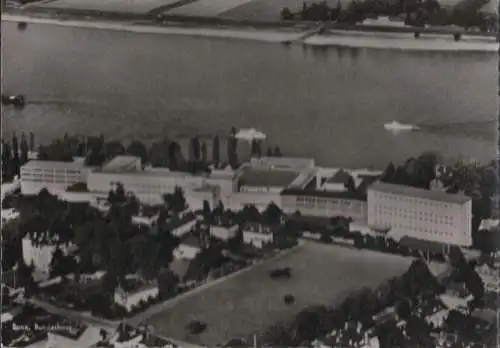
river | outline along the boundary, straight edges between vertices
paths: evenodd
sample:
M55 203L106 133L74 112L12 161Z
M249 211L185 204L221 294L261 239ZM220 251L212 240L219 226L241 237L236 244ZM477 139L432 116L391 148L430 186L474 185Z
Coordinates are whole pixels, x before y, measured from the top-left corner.
M197 134L227 134L231 127L254 127L268 134L268 144L279 144L285 155L314 157L322 165L383 168L389 161L399 161L427 150L439 151L446 159L465 158L486 161L495 156L497 108L497 59L495 53L425 52L342 48L321 48L229 39L158 35L31 24L21 32L14 23L2 22L3 63L3 92L25 94L28 104L23 110L3 109L3 133L10 138L12 131L34 131L38 142L46 142L67 132L85 134L102 134L111 139L151 141L165 137L176 138ZM386 131L382 125L393 120L420 126L420 131L395 134Z

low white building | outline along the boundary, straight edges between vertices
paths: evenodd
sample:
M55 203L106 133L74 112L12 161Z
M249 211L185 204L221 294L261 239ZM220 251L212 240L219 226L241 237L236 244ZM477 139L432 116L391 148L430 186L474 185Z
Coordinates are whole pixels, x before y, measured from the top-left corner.
M210 228L210 235L215 238L226 241L237 236L239 226L234 224L229 224L227 225L211 225Z
M194 236L190 235L180 243L178 247L174 250L173 255L175 259L184 259L191 260L195 258L201 251L201 243L199 239Z
M273 234L272 229L268 227L261 224L247 224L243 230L243 243L251 244L258 248L262 248L264 245L273 243Z
M233 192L233 172L223 171L215 171L206 175L193 175L189 173L171 171L165 168L142 168L139 157L127 156L117 156L98 170L94 170L89 174L87 184L89 191L94 192L104 192L106 193L118 183L123 184L125 190L133 193L141 202L151 204L161 204L163 201L162 195L174 192L175 188L179 187L184 190L187 202L198 206L200 201L208 199L211 204L213 197L213 192L209 190L199 191L201 187L217 187L224 192Z
M72 162L43 161L37 160L32 160L23 165L20 171L21 189L21 193L25 195L34 195L39 193L44 187L52 194L57 195L61 192L64 192L70 186L79 182L85 182L90 169L85 167L83 159L78 159Z
M22 240L22 250L24 263L28 265L34 264L35 270L45 274L48 274L50 270L50 264L54 252L58 247L65 255L72 248L72 244L60 244L55 236L52 240L49 238L47 233L33 233L33 239L27 234Z
M179 219L181 220L168 221L166 222L171 224L171 230L173 235L177 237L181 237L192 231L198 222L198 219L194 216L187 216L184 218Z
M159 296L159 290L158 285L154 284L149 285L145 285L135 290L127 292L120 288L116 289L114 296L114 302L122 306L129 312L133 309L139 306L141 301L146 302L156 298Z

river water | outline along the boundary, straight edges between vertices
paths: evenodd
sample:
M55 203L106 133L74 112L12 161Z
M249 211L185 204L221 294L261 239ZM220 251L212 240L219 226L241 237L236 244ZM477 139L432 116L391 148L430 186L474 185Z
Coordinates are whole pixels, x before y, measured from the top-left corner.
M134 138L149 141L165 137L176 138L197 134L227 134L231 127L254 127L268 134L268 144L278 144L286 155L315 157L320 164L350 167L383 167L390 161L399 161L427 150L439 151L447 160L462 157L485 161L495 155L497 108L497 66L495 53L425 52L338 48L324 48L226 39L173 36L74 28L31 23L26 30L20 32L15 24L2 22L3 61L3 92L25 94L28 104L21 112L5 106L3 113L3 134L10 137L12 131L34 131L39 142L46 142L64 133L103 134L108 138L127 140ZM393 121L420 126L422 131L396 134L385 131L383 124Z

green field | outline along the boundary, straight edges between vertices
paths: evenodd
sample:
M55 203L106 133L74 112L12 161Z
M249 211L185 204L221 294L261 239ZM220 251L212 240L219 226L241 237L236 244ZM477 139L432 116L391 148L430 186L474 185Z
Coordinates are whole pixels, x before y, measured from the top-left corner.
M351 292L366 286L376 287L387 279L404 273L411 263L411 259L393 255L351 249L337 246L317 244L311 242L299 247L282 258L270 260L248 271L192 295L173 302L170 308L148 320L157 334L208 346L224 343L235 337L247 336L255 332L261 332L274 323L291 318L307 306L318 304L332 304L343 299ZM269 271L277 267L292 267L292 278L288 280L273 280L268 276ZM199 335L190 335L185 328L191 320L197 320L207 324L207 329ZM289 293L295 295L296 303L288 306L284 304L283 296Z

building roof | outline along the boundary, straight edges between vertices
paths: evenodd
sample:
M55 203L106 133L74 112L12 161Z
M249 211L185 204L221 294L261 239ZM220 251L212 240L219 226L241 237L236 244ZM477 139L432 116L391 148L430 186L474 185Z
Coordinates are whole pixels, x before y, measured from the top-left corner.
M22 168L35 169L46 169L65 170L69 169L70 170L78 170L83 169L84 165L81 161L64 162L60 161L49 161L35 160L31 160L23 165Z
M334 175L327 179L326 183L339 183L346 184L351 176L350 175L349 173L342 169L339 169Z
M471 200L471 198L467 196L459 194L451 194L439 191L433 191L402 185L398 185L380 182L376 182L371 185L368 190L398 195L410 196L412 197L454 204L463 204Z
M169 266L169 269L174 273L182 280L186 275L189 269L190 264L191 260L181 259L176 259L171 262Z
M243 170L241 175L239 178L240 184L243 186L258 187L286 187L292 183L300 174L300 173L293 171L280 170L268 169L260 169L248 167Z
M431 241L416 238L407 236L403 236L399 241L399 244L410 248L425 251L429 251L435 253L442 253L444 248L448 248L447 244ZM451 245L449 249L456 248L460 249L459 247Z
M265 157L253 158L249 161L251 166L269 166L276 169L284 169L303 170L308 168L312 168L316 165L314 159L309 158L289 157Z
M307 189L287 188L282 191L280 195L287 196L304 196L311 197L332 198L352 200L366 201L366 198L362 195L355 192L345 191L336 192L334 191L325 191L313 189Z
M182 240L180 244L183 245L185 245L193 247L201 248L201 242L198 238L191 234L188 234L186 238Z
M133 172L137 172L141 161L140 157L130 156L116 156L108 162L102 166L101 171L103 172L112 173Z

